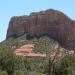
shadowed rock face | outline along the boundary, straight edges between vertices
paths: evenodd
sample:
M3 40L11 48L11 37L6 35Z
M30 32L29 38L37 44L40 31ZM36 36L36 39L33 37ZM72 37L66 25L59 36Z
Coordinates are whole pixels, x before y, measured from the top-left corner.
M75 22L67 17L67 16L60 12L56 10L50 9L49 10L37 12L38 13L32 13L28 16L22 16L16 17L12 17L9 23L8 31L7 32L7 38L6 36L7 40L9 37L15 37L13 36L17 37L22 35L26 33L31 36L37 36L46 35L52 37L53 39L58 41L58 43L59 41L61 45L70 50L75 50L75 45L74 47L75 43Z

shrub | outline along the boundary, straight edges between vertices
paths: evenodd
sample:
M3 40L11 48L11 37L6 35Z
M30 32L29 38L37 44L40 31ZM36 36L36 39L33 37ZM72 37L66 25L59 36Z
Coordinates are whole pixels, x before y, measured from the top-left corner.
M6 71L0 71L0 75L8 75Z
M14 73L14 75L28 75L28 73L24 71L18 70L17 69Z

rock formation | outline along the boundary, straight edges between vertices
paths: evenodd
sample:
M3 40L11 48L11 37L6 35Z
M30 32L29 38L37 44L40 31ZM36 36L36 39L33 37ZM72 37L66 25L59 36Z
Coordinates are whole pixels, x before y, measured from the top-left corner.
M75 22L69 18L61 12L57 11L58 10L49 9L49 10L37 12L38 13L32 13L28 16L21 16L17 17L17 16L11 18L10 22L9 23L8 31L7 32L7 37L5 38L9 39L7 38L15 36L17 37L22 35L26 33L27 34L31 36L37 36L46 35L52 37L53 39L58 41L61 45L70 50L75 50L75 45L74 47L75 43Z

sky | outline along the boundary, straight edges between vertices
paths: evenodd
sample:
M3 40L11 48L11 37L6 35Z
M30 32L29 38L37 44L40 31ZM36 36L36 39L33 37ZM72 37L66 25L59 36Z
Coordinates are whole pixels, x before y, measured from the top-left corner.
M32 12L37 12L43 10L51 9L55 9L60 11L64 13L72 19L75 20L75 0L0 0L0 42L6 39L7 30L8 28L9 22L12 16L15 16L28 15Z

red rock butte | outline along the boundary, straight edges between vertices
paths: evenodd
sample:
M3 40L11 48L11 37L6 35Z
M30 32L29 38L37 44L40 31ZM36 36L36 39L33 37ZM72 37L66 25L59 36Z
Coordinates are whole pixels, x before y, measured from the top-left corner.
M49 9L45 11L35 12L34 12L27 16L28 15L20 16L16 16L12 17L9 23L9 25L6 38L8 39L8 38L16 36L17 37L22 35L25 34L29 35L29 37L34 36L34 37L36 36L40 36L45 35L50 37L53 38L53 39L58 41L61 45L67 49L71 50L75 50L75 21L71 20L71 19L61 12L56 10L50 9Z

